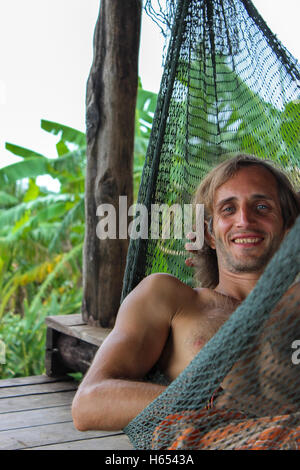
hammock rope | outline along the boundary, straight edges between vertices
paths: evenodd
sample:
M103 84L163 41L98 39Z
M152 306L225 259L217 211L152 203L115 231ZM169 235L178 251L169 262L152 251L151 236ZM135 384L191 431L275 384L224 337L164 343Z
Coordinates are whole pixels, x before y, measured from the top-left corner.
M166 10L156 6L154 0L146 0L146 9L164 29L169 45L137 202L148 209L148 227L151 226L151 204L183 205L189 203L195 190L205 176L214 166L240 152L253 154L262 159L268 159L285 171L295 188L300 185L300 136L299 64L271 31L250 0L166 0ZM286 344L298 332L300 341L299 312L299 301L291 299L287 303L293 306L289 315L283 310L276 314L277 324L268 325L268 315L280 307L280 299L298 275L300 259L299 249L300 217L286 237L280 249L272 259L253 291L186 368L155 401L142 411L124 430L138 449L165 448L179 444L185 448L202 448L204 438L219 426L227 427L223 416L203 417L201 411L228 372L251 351L251 361L244 366L243 383L232 388L230 393L239 405L234 411L246 412L247 408L241 402L241 397L245 395L257 420L247 427L247 440L243 432L231 430L227 438L209 445L213 448L232 448L234 442L241 443L241 434L248 444L262 426L259 404L269 404L268 419L274 417L286 402L292 407L300 402L300 375L296 365L291 362L291 344L281 345L283 336ZM184 239L152 239L141 237L130 241L123 287L122 300L146 276L154 272L168 272L194 288L195 283L191 270L184 263ZM295 411L289 414L288 421L298 427L299 437L286 438L284 446L300 446L300 418ZM187 416L199 411L198 421ZM261 367L262 348L265 355L265 366ZM274 439L267 444L272 448L277 448ZM264 338L263 349L260 342L263 334ZM161 423L166 420L165 428Z
M300 231L300 215L293 228L286 237L278 251L274 256L254 288L245 300L235 311L213 337L200 351L187 367L167 388L164 392L127 425L124 431L129 436L136 448L143 449L151 449L152 432L166 416L179 411L188 410L202 409L228 372L249 347L249 343L257 337L270 313L300 271L300 251L299 247ZM215 364L212 372L210 364Z

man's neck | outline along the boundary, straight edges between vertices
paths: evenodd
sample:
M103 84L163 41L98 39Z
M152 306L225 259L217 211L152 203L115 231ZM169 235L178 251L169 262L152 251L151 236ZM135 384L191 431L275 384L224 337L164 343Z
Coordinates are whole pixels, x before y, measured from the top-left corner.
M244 300L255 286L258 280L262 273L233 273L226 271L221 270L219 274L219 283L214 290L219 293L231 297L240 301Z

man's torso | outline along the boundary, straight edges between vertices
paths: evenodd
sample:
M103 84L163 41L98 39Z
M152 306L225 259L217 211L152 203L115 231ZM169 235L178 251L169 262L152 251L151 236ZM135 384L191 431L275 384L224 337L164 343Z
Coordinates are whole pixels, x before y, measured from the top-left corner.
M276 309L271 315L255 342L250 344L247 352L224 379L221 385L225 392L217 402L217 406L229 406L246 409L257 414L264 414L269 407L271 415L275 403L280 403L285 407L286 403L290 402L285 391L281 392L279 386L272 388L269 376L282 375L283 390L290 379L295 383L295 370L289 370L289 357L280 353L280 346L287 341L284 349L288 350L293 337L300 332L299 302L298 309L294 311L294 301L289 309L285 308L282 315L276 316ZM177 313L172 317L168 340L157 364L159 370L172 382L188 365L195 356L214 335L241 303L237 300L226 296L209 289L193 289L179 281L173 285L173 291L167 294L175 297L178 305ZM281 329L281 318L290 314L295 327L291 329L289 338L284 338ZM299 297L300 286L298 282L283 298L282 304L289 305L285 299L289 299L291 291ZM278 335L276 348L271 347L270 338L274 335L274 331ZM271 324L273 329L269 338ZM262 399L258 400L259 395Z
M171 320L171 325L168 339L163 352L158 363L159 368L170 380L174 380L185 368L200 350L207 343L230 316L240 303L236 300L222 295L210 289L191 288L181 283L174 289L174 294L178 300L178 310Z

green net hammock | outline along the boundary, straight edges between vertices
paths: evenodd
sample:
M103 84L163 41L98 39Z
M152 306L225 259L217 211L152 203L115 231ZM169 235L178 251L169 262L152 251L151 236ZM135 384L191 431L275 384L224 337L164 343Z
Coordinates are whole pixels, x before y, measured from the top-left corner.
M288 424L293 432L294 425L298 427L298 448L300 448L299 434L300 428L300 379L299 364L293 364L292 359L291 339L295 328L300 332L300 298L291 293L288 297L290 303L287 315L283 307L276 311L276 320L273 325L267 325L269 315L300 271L300 252L299 248L300 226L300 216L253 290L242 304L231 316L208 343L201 350L188 366L167 388L163 393L139 414L124 430L137 449L167 449L187 430L191 431L186 440L180 448L191 449L201 449L200 438L214 428L237 422L243 424L244 439L249 438L245 431L250 432L250 437L260 431L260 418L278 416L283 408L283 414L288 416ZM194 412L202 412L210 398L235 363L237 374L240 370L243 378L226 392L232 399L232 409L227 407L225 416L220 412L212 415L208 412L200 413L200 423L196 421ZM212 442L211 448L234 448L235 444L241 447L239 427L232 427L217 446ZM272 346L273 355L268 350L264 351L257 347L261 333L264 333L263 343ZM263 364L268 364L265 371L258 370L260 355L264 355ZM273 442L268 442L268 449L276 448L276 438ZM249 419L256 419L257 426L250 426Z
M254 154L263 159L270 159L282 167L299 190L300 164L300 104L297 86L300 75L298 63L275 37L249 0L187 0L169 1L164 11L148 0L145 5L155 18L164 24L168 47L160 90L138 198L138 202L146 206L151 215L151 204L188 204L198 184L213 166L239 152ZM248 448L251 442L263 441L268 448L277 448L277 440L282 443L281 448L300 447L300 365L292 361L295 333L300 337L300 318L299 293L290 288L299 274L300 256L299 243L300 217L284 241L252 292L176 380L124 429L137 449L200 448L224 449L235 448ZM154 272L168 272L189 285L194 286L193 271L185 265L184 234L181 239L154 239L141 237L130 241L122 299L146 276ZM205 410L206 403L232 368L240 369L240 381L231 385L225 392L230 399L231 406L220 410ZM284 309L280 302L284 295Z

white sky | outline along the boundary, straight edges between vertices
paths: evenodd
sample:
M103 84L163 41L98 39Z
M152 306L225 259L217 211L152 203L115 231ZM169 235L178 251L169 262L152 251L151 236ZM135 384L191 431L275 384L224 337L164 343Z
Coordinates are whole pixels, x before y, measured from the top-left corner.
M5 142L11 142L51 156L55 155L55 143L57 139L40 129L40 119L52 120L85 131L85 95L86 83L92 61L92 47L93 33L101 0L0 0L0 167L18 160L4 148ZM252 0L271 29L299 61L300 55L300 46L298 34L300 6L299 0ZM161 57L163 40L157 27L144 13L143 18L140 54L140 74L144 88L158 92L161 74Z

